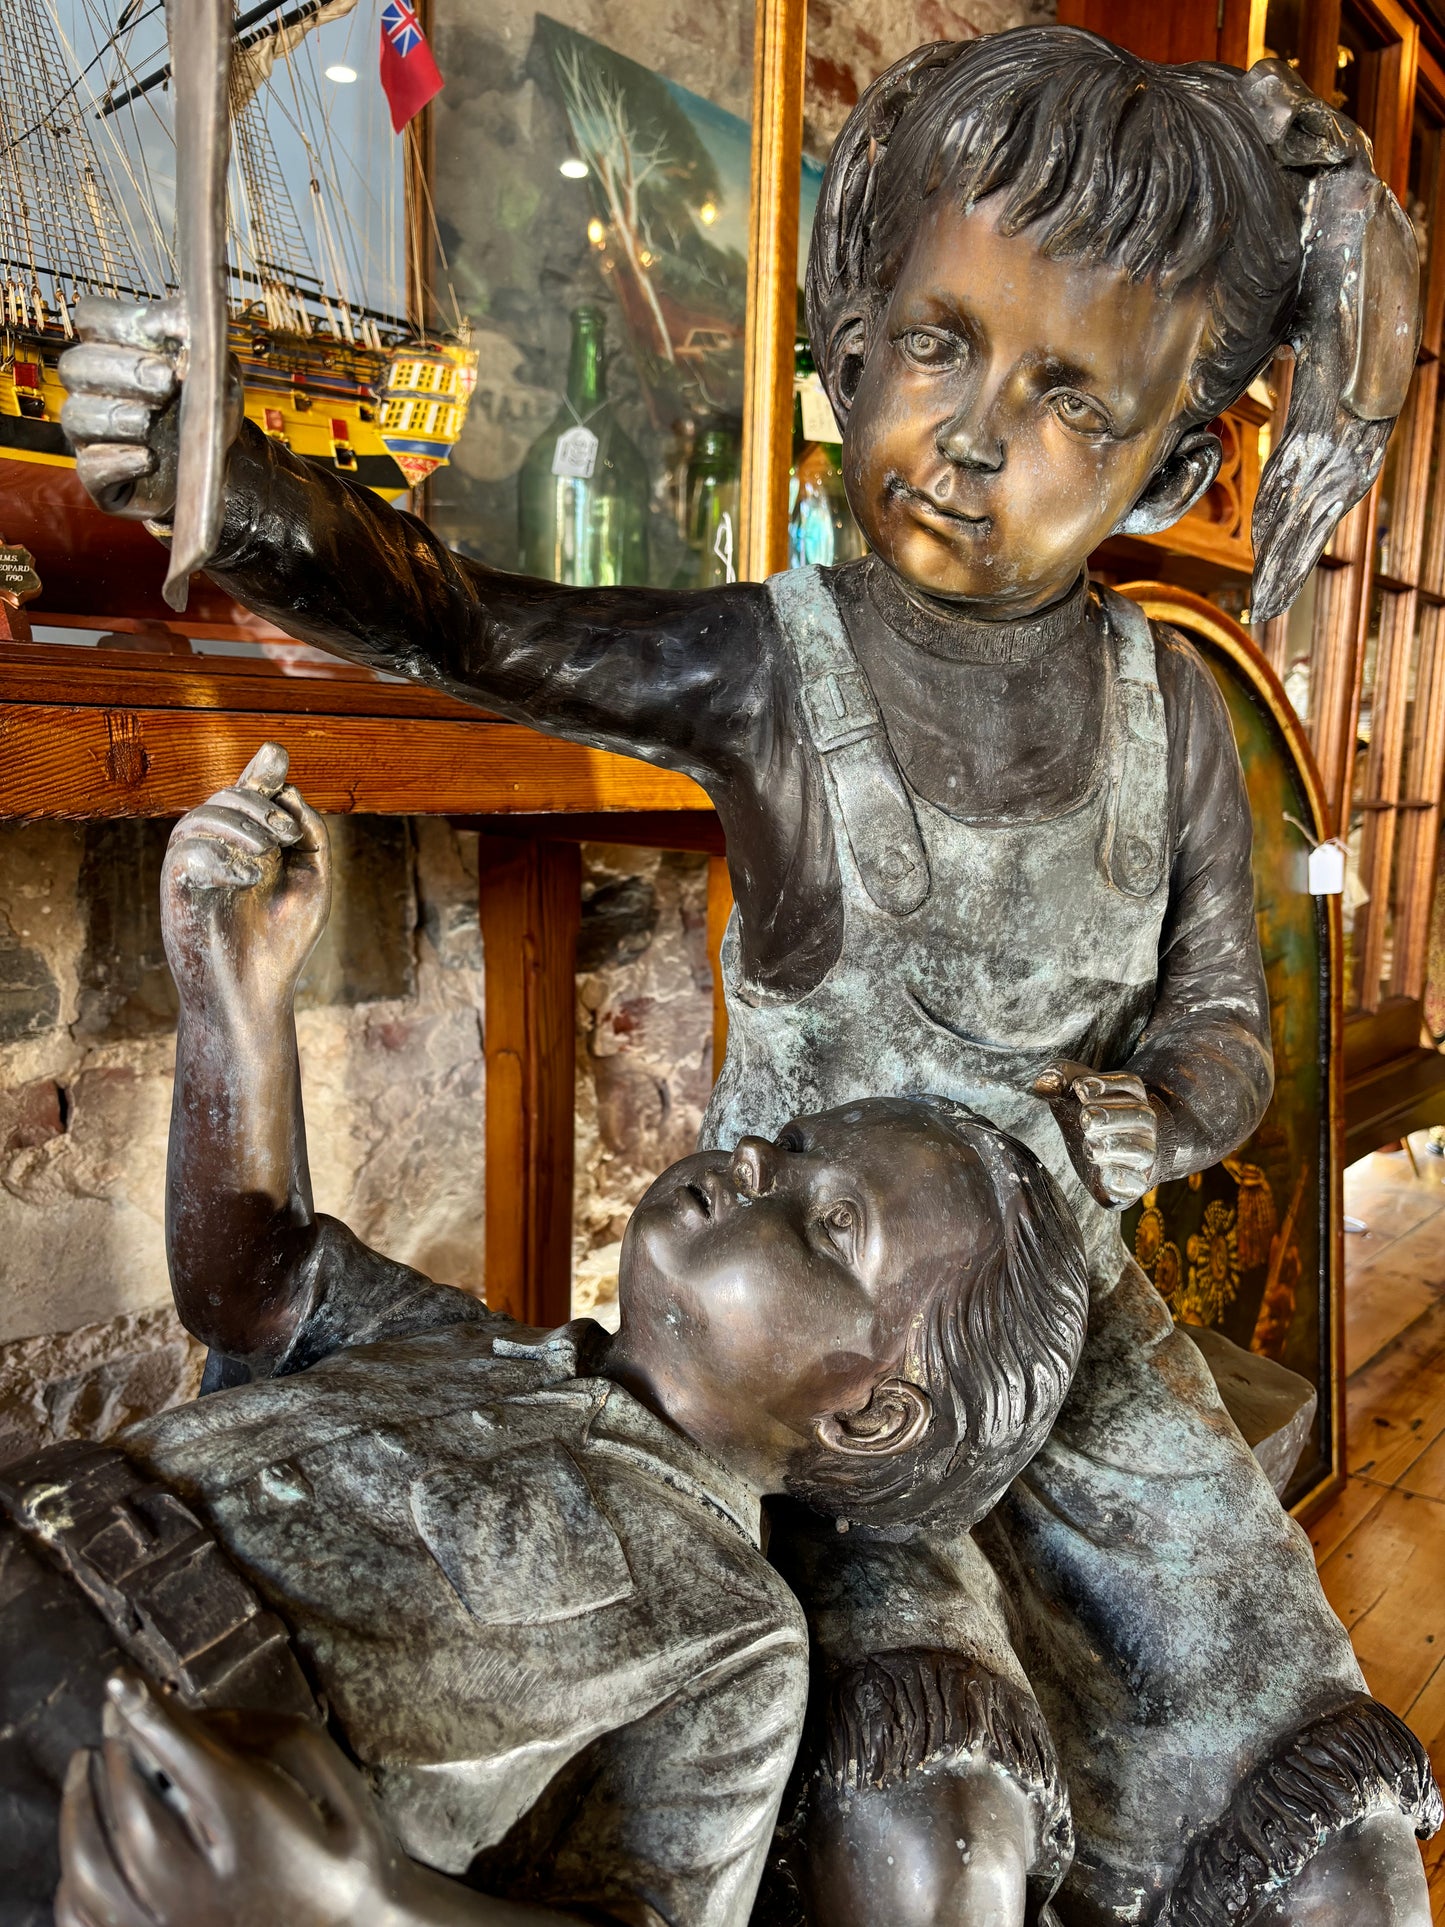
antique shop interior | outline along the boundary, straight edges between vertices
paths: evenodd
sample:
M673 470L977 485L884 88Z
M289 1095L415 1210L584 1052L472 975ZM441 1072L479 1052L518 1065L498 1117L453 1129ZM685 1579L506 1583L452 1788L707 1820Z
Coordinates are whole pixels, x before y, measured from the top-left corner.
M1423 320L1413 377L1375 484L1343 518L1286 613L1251 620L1254 498L1289 409L1294 357L1282 348L1213 426L1224 455L1208 491L1172 527L1111 536L1090 558L1090 577L1188 638L1220 691L1244 766L1276 1085L1263 1121L1230 1157L1144 1191L1123 1214L1124 1241L1177 1322L1232 1344L1246 1440L1269 1442L1298 1383L1277 1490L1309 1535L1321 1580L1376 1697L1406 1721L1445 1773L1445 389L1445 0L719 0L621 6L610 0L428 0L402 11L434 55L437 85L398 108L381 0L236 7L227 329L249 424L272 442L411 511L464 558L585 589L707 590L866 554L845 488L840 433L803 320L806 253L832 144L869 84L916 45L1058 22L1163 62L1278 60L1362 128L1419 244ZM141 520L104 515L78 480L58 366L86 288L157 297L173 286L179 173L164 9L108 0L13 0L3 72L4 353L0 397L0 1463L67 1441L96 1442L198 1395L206 1355L172 1305L164 1212L179 1003L162 940L161 870L173 826L274 739L331 836L333 909L295 996L314 1200L370 1246L537 1328L589 1317L613 1331L627 1219L659 1172L694 1151L728 1036L720 957L733 899L722 827L705 791L681 770L556 735L300 641L199 573L180 611L163 594L168 556ZM1436 1918L1445 1923L1445 1833L1424 1847Z

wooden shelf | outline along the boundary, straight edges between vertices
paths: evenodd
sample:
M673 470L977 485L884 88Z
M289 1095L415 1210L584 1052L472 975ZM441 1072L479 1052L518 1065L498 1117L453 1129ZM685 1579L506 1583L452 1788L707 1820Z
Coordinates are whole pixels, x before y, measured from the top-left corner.
M708 797L689 778L627 757L564 743L411 685L380 680L362 671L320 676L287 674L236 659L149 657L125 651L17 644L0 647L0 815L31 819L180 814L232 779L268 735L282 742L291 754L294 778L321 811L503 816L557 813L710 812Z

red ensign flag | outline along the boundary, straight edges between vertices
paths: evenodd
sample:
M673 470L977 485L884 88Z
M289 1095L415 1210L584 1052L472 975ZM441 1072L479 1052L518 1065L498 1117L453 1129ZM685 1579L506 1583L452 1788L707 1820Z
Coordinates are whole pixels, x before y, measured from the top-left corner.
M411 119L442 89L444 82L409 0L387 0L381 18L380 79L387 97L394 131L399 134Z

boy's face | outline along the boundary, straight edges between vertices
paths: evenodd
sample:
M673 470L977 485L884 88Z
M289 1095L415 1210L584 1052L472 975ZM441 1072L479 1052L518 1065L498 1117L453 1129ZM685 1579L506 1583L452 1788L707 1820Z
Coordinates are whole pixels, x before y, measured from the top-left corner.
M1001 236L987 204L965 214L939 193L921 222L873 340L846 426L842 464L850 503L869 545L920 592L976 605L976 614L1000 618L1027 615L1069 591L1088 555L1130 509L1168 449L1208 313L1202 290L1162 296L1151 281L1132 282L1121 270L1044 256L1029 235Z
M884 1119L870 1106L795 1121L775 1144L746 1137L734 1153L701 1153L669 1168L648 1191L629 1222L621 1262L622 1327L613 1369L636 1375L679 1428L769 1488L825 1416L858 1410L903 1357L910 1328L939 1277L940 1254L953 1267L996 1238L983 1171L936 1124L902 1109Z

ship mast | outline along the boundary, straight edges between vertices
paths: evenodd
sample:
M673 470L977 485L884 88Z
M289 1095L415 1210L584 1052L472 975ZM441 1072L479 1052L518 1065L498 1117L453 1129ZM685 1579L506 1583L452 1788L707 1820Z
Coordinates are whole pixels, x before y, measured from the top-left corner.
M122 218L88 124L88 95L62 52L58 30L47 0L0 0L0 44L6 49L0 72L0 293L6 325L42 329L55 317L69 330L70 305L81 291L150 298L162 292L163 275L142 266L137 240Z

